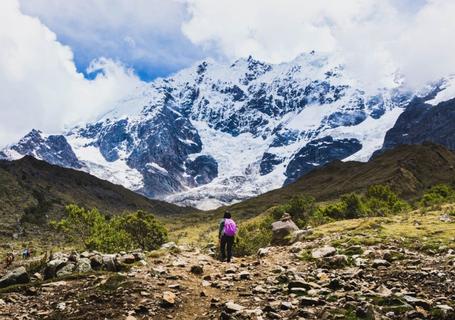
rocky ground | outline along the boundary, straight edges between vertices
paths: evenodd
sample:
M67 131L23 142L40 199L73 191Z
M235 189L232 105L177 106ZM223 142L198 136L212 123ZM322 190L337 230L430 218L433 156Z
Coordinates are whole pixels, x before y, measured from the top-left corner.
M257 256L235 259L231 264L218 262L209 251L186 247L169 247L145 256L139 252L111 257L116 271L89 271L87 262L97 260L105 270L109 259L93 253L70 255L58 254L53 257L66 263L48 263L43 273L31 275L31 282L23 285L10 286L0 290L0 319L237 319L455 319L455 254L449 249L436 255L403 249L393 244L369 246L361 245L341 245L336 248L327 245L327 239L318 239L281 247L272 247L260 249ZM80 270L84 264L87 269Z

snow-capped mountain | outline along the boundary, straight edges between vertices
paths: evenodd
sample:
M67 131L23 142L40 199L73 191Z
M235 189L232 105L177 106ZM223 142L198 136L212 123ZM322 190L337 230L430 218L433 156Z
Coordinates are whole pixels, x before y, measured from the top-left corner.
M83 170L151 197L206 209L238 201L256 195L292 182L314 168L336 159L367 161L374 151L381 149L386 133L393 125L415 94L403 89L397 80L388 88L379 88L373 95L363 90L358 82L347 74L340 63L334 57L312 52L300 56L290 63L275 65L264 63L251 58L238 60L232 64L221 64L210 61L205 61L165 79L158 79L139 88L96 122L72 129L60 135L50 135L34 130L17 143L5 149L0 157L13 159L29 154L54 164Z

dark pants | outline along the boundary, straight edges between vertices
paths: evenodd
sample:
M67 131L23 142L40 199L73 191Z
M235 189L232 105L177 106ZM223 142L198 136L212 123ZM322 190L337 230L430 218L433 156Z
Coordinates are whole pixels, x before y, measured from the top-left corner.
M232 257L232 249L234 242L234 236L229 236L223 235L221 238L220 245L221 255L221 259L222 261L227 260L227 262L230 262Z

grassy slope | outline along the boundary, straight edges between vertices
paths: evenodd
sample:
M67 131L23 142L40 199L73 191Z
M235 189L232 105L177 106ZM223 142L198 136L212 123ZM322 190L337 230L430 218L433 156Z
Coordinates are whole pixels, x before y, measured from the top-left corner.
M51 165L45 162L37 160L31 157L26 157L17 161L0 161L0 219L1 235L10 235L29 222L35 222L42 226L46 224L48 220L61 216L64 206L70 203L74 203L87 208L97 208L101 211L108 214L118 214L125 211L144 210L160 216L183 214L196 211L191 208L184 208L161 201L151 200L125 188L97 178L86 173Z
M380 217L345 220L335 222L319 226L315 228L312 238L320 238L328 236L339 239L333 241L333 245L344 245L369 244L389 242L396 242L401 244L406 247L411 247L415 249L432 250L438 250L443 247L455 249L455 222L447 222L441 221L441 216L446 214L454 221L455 221L455 204L448 204L438 208L427 210L416 210L403 214L386 217Z
M439 145L430 144L403 146L387 151L366 163L337 161L315 170L304 176L295 183L234 205L207 212L195 213L182 216L177 220L164 219L175 240L186 242L194 242L203 241L214 236L218 222L226 209L231 210L238 221L243 221L257 216L274 206L286 203L295 195L303 194L312 195L320 202L330 202L349 192L364 192L370 185L379 184L387 184L402 197L412 201L421 195L426 189L435 184L440 183L455 184L455 153Z

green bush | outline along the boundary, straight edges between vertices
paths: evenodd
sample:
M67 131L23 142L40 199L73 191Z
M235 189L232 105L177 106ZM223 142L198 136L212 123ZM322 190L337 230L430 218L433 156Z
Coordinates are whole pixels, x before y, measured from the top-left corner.
M87 210L74 205L68 205L65 209L67 217L59 221L50 223L58 230L62 231L67 238L76 244L90 250L97 250L105 252L114 252L124 250L128 250L140 247L147 250L152 250L157 248L162 244L167 241L167 231L162 225L153 215L140 211L115 217L109 220L102 214L97 209Z
M269 214L260 220L251 221L239 224L238 233L236 237L235 244L235 254L239 256L251 255L256 253L259 248L265 247L269 245L272 238L272 230L271 225L275 220L273 214Z
M322 217L321 216L321 212L318 207L314 198L310 196L304 195L300 195L292 198L287 204L276 207L273 211L273 218L278 221L285 212L291 215L293 221L301 228L314 223L317 221L318 225Z
M455 201L455 190L451 186L443 184L439 184L432 187L426 192L424 194L420 200L418 204L422 207L429 207Z
M146 213L142 211L139 211L125 215L117 217L114 222L118 229L126 231L130 236L136 245L145 250L157 250L161 245L167 241L168 237L168 233L164 226L151 214Z
M367 207L370 212L369 214L373 216L384 216L390 214L394 214L406 211L411 209L410 205L405 201L399 198L397 194L392 191L389 186L381 185L374 185L369 187L365 195L365 199Z
M406 202L398 197L388 186L380 185L375 185L369 187L365 195L353 193L347 195L343 195L340 200L323 208L318 209L321 211L320 216L335 219L350 219L371 216L383 216L403 212L410 209L410 205Z

